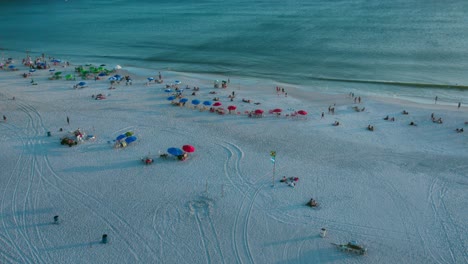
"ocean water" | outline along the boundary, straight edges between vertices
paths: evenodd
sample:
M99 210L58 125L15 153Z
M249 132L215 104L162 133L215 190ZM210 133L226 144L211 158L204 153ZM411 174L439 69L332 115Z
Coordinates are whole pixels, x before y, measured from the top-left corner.
M358 91L363 93L430 100L437 94L442 101L450 103L461 101L468 104L468 7L468 2L464 0L434 1L395 0L389 1L345 0L338 1L318 0L303 1L293 0L263 0L257 1L235 0L216 1L212 0L191 1L187 0L166 1L154 0L69 0L29 1L0 1L0 46L3 58L11 52L28 52L33 55L44 54L78 63L99 62L114 63L130 67L147 67L157 69L169 69L182 72L213 73L225 75L272 79L280 82L303 85L307 89L335 92Z

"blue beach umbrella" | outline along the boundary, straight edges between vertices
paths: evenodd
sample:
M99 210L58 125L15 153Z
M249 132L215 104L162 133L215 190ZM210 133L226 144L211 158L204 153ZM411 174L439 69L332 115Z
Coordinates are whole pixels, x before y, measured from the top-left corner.
M183 150L179 148L172 147L168 149L167 148L167 152L172 155L177 156L179 156L185 153L184 152Z
M9 65L8 68L12 69L16 67L15 65Z
M173 91L170 89L167 89L163 90L167 93L169 93Z
M114 75L114 76L116 79L117 80L121 80L122 78L122 76L117 74L118 75Z
M194 105L196 105L200 104L200 100L196 99L195 99L190 102Z
M30 69L29 72L35 72L37 70L33 69Z
M148 77L148 79L147 77L148 81L153 81L155 79L152 77Z
M53 68L48 70L50 71L48 72L53 72L57 69Z
M118 141L123 139L126 138L126 135L122 134L118 136L117 136L116 140Z
M175 84L181 84L181 81L177 80L175 80Z
M130 137L125 138L125 142L127 143L131 143L137 140L138 139L134 136L130 136Z
M213 103L210 101L205 101L204 100L203 105L208 106L209 106Z
M185 103L189 100L187 98L183 98L178 101L181 103Z
M80 82L77 84L80 86L85 86L86 84L86 82L82 82L84 81Z
M113 77L108 78L109 81L117 81L117 78Z
M106 73L102 72L97 75L101 77L108 75Z
M54 59L52 60L51 61L51 62L55 63L59 63L62 61L59 59Z
M175 99L175 96L171 96L166 99L170 101L171 101Z

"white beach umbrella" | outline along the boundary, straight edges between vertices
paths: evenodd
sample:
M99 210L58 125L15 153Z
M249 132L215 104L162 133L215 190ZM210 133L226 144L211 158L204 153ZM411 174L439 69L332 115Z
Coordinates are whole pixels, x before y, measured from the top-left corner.
M122 69L123 68L119 65L117 65L113 68L116 70Z

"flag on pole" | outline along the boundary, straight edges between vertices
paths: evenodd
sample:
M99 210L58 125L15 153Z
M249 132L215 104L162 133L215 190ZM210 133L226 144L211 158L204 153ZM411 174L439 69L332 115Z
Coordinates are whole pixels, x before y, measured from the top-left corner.
M274 164L275 163L276 153L276 151L272 151L270 152L271 160Z

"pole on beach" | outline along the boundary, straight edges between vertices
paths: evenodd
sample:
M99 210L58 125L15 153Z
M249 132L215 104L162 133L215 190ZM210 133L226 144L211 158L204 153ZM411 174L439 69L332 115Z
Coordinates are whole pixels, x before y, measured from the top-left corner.
M273 165L272 182L272 186L276 185L275 184L275 175L276 159L276 151L271 151L270 153L272 163L273 161Z

